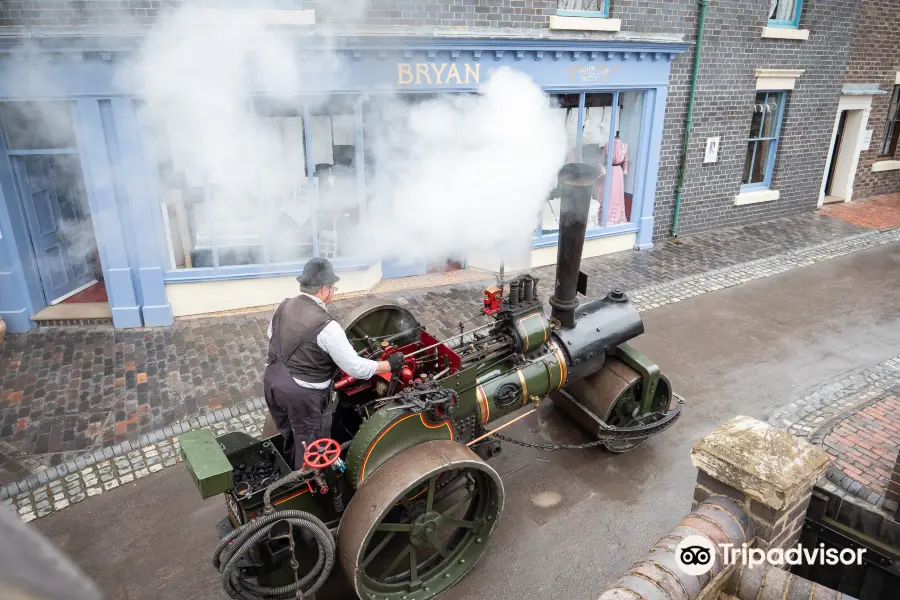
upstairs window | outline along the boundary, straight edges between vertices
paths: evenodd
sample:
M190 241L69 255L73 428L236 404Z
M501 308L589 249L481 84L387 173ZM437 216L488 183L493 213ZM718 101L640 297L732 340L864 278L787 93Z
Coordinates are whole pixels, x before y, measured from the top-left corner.
M768 25L773 27L798 28L803 0L769 0L769 4Z
M879 155L881 157L893 157L897 151L898 143L900 140L900 85L895 85L889 108L882 144Z
M742 191L768 188L771 182L780 131L786 92L758 92L753 109L750 133L742 183Z
M609 8L609 0L558 0L557 15L561 16L584 17L599 17L604 18L608 16Z

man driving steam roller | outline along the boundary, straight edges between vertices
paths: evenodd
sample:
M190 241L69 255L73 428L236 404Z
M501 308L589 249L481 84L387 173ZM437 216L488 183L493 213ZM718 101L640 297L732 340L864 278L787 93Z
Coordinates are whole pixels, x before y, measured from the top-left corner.
M334 284L339 281L330 262L323 258L312 258L306 264L298 280L301 292L298 296L284 300L275 311L268 329L269 349L264 378L264 392L267 405L276 426L284 439L284 454L295 470L303 467L304 445L321 438L331 437L331 395L333 380L338 368L358 380L366 380L381 372L397 371L403 364L404 358L401 353L391 354L387 361L372 361L358 356L340 325L329 316L326 305L332 301L336 290Z

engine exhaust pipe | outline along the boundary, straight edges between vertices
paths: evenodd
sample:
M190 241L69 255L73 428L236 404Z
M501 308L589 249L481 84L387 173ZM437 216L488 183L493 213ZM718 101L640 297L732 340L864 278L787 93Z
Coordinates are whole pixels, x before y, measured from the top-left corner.
M558 189L561 198L559 236L555 288L554 294L549 300L551 307L551 317L559 321L564 328L572 328L575 324L575 310L578 306L577 291L578 279L590 207L591 193L599 172L597 168L583 163L569 163L560 170Z

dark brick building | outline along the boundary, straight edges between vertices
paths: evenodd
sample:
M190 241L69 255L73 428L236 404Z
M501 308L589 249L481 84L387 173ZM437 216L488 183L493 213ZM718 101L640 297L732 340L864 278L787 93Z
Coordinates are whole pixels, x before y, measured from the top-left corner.
M897 90L900 85L900 7L892 0L864 0L861 4L853 36L853 46L845 72L844 83L852 85L867 85L882 92L873 96L867 127L872 133L870 144L860 155L853 192L854 199L875 195L900 191L900 145L895 141L900 133L900 124L891 125L900 118L897 105L900 100ZM893 112L888 117L893 100Z

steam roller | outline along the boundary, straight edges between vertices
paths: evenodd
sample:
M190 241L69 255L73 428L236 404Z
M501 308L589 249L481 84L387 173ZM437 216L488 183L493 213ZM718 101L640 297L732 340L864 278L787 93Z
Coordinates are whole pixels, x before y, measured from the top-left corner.
M627 343L644 332L642 319L625 294L617 290L591 302L578 299L586 293L587 277L579 271L596 168L575 162L561 169L557 191L562 199L556 280L548 316L538 295L538 278L524 274L486 288L480 312L490 323L441 341L426 331L411 312L396 304L380 303L360 308L342 324L359 354L379 361L398 351L406 357L401 370L361 381L339 372L333 384L331 437L307 445L303 465L292 471L282 453L282 438L276 434L257 439L238 431L217 437L205 428L180 435L183 458L203 498L223 494L227 511L213 559L229 597L242 599L313 598L327 582L347 586L362 600L425 600L440 595L462 579L485 553L504 509L504 483L489 462L511 443L552 450L601 446L616 454L630 450L677 422L683 405L656 364ZM592 441L576 446L530 444L499 433L510 423L534 410L546 398L592 436Z

